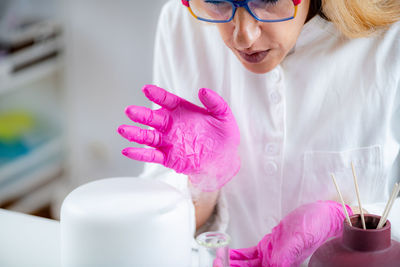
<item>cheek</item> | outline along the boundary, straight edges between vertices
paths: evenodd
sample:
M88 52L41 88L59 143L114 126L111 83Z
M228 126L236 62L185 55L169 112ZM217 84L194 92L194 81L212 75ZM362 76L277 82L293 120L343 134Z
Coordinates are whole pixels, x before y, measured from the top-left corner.
M233 46L233 42L234 26L230 23L222 23L216 25L219 31L221 37L225 44L230 48L234 47Z
M266 43L276 49L280 51L280 53L285 53L292 49L297 39L299 32L298 27L292 23L286 22L277 23L268 25L267 24L262 26L262 42Z

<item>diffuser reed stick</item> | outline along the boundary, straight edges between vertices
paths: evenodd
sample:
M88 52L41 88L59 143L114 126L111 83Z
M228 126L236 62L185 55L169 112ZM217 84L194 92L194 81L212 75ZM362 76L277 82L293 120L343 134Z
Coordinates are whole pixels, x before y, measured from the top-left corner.
M345 206L345 204L340 190L335 177L333 173L331 173L331 176L335 186L341 202L346 218L349 225L352 226L351 219L350 221L349 215Z
M385 224L391 209L394 202L396 198L399 193L400 189L400 184L396 183L392 191L391 197L389 199L387 203L384 211L381 217L377 227L376 229L378 229L382 228Z
M358 184L354 166L353 162L351 162L351 164L353 175L355 187L358 201L360 212L362 224L364 230L366 230L366 226L365 221L364 214L361 203L360 197Z

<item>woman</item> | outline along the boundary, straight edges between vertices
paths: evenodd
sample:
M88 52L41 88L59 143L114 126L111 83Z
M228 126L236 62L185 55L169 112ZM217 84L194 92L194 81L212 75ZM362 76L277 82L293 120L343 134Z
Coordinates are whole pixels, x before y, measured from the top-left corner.
M174 0L165 5L160 18L155 47L154 83L170 92L153 86L145 86L144 92L148 98L163 107L155 111L133 106L127 108L127 115L136 122L154 127L155 131L124 125L118 130L126 139L154 147L155 149L126 148L122 153L133 159L162 164L147 164L143 176L163 179L183 190L190 188L194 197L197 230L224 230L232 236L232 248L252 247L231 252L232 266L297 266L328 238L339 234L344 216L339 203L319 200L337 200L337 195L329 174L335 174L347 204L357 207L351 167L352 162L357 173L363 207L370 213L381 215L390 190L400 175L400 22L400 5L398 1L293 0L262 0L246 1L196 0L182 1L186 9ZM396 200L391 215L393 237L400 239L400 201ZM200 108L195 88L211 88L222 97L207 89L199 90L199 98L205 108ZM357 210L347 207L350 214ZM191 185L187 186L188 176Z

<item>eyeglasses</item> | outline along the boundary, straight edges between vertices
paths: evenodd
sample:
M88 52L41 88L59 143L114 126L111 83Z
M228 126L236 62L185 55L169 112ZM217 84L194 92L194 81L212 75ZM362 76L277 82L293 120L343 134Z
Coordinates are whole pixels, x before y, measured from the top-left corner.
M290 20L296 18L297 8L301 1L302 0L182 0L183 4L188 7L189 11L196 19L208 22L217 23L222 23L229 22L234 18L237 8L242 7L246 9L256 20L263 22L278 22Z

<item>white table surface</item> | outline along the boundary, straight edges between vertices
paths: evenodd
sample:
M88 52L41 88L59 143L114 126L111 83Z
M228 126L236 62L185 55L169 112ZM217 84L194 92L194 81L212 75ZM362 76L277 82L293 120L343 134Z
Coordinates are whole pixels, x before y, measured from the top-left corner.
M60 267L60 245L59 222L57 221L28 215L11 211L0 209L0 267Z
M60 225L58 221L43 218L0 209L0 267L60 267ZM198 263L197 252L193 249L193 267L197 267Z

